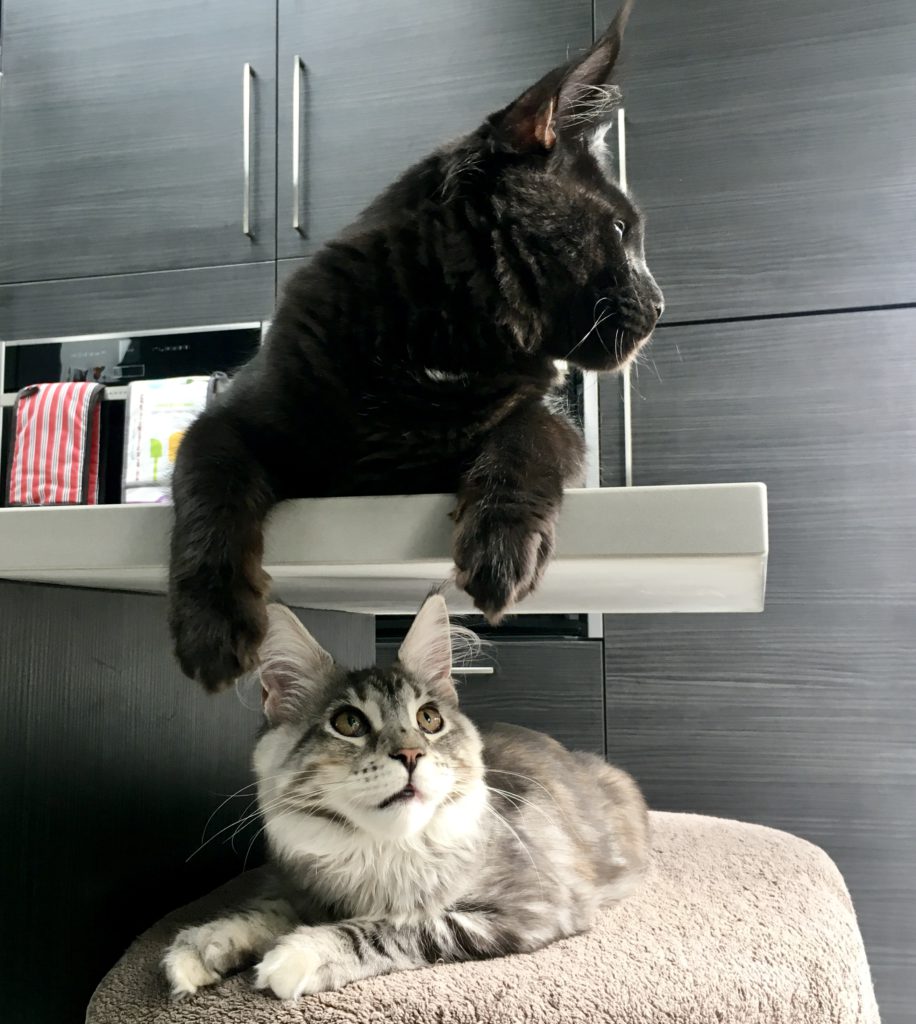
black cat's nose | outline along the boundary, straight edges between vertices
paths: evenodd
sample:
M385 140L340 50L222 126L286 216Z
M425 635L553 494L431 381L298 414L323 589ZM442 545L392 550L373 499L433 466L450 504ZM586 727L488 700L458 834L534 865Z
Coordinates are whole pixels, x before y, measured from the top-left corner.
M403 748L390 755L393 759L401 761L407 769L410 775L415 769L418 760L424 753L418 748Z
M663 298L660 295L653 303L653 309L655 313L656 319L660 319L664 311L665 307Z

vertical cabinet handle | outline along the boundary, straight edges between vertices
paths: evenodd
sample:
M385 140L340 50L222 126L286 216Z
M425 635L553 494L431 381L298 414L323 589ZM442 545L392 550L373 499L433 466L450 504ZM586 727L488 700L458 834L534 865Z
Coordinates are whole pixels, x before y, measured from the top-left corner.
M251 64L246 62L243 68L243 86L242 97L243 113L242 117L243 125L243 198L242 225L243 235L253 239L251 217L252 172L251 161L252 111L252 85L255 74Z
M299 54L294 56L294 64L292 86L292 194L293 204L292 227L296 232L305 235L301 219L301 119L302 113L301 104L304 64Z
M624 454L624 481L626 487L633 487L632 411L632 400L631 367L628 362L622 375ZM628 190L625 108L619 107L617 113L618 180L620 187L625 194Z

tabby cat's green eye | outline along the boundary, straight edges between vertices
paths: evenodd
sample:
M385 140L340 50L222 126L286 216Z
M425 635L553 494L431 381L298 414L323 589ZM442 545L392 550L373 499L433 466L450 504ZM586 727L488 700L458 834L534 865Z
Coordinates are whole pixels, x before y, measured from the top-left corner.
M426 705L418 710L416 717L418 724L423 731L429 733L435 733L440 731L444 725L444 721L439 711L431 705Z
M347 737L359 737L367 734L369 730L369 724L364 714L353 707L346 707L336 712L331 720L332 727L340 734Z

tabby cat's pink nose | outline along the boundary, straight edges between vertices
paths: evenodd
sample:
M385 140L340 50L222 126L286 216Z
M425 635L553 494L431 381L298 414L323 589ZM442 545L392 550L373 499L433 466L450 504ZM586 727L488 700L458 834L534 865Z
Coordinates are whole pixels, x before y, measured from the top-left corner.
M390 755L393 758L401 761L407 769L409 773L412 773L416 766L418 760L423 754L419 748L403 748Z

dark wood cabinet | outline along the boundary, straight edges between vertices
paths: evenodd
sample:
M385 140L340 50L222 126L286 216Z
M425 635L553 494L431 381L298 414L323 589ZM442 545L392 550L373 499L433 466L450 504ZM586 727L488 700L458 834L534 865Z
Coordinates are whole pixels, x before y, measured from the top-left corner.
M913 302L916 298L916 247L911 243L916 212L916 82L912 60L916 47L916 12L912 0L708 0L702 3L654 0L636 4L627 35L621 79L625 98L629 184L648 213L647 258L666 295L668 321L702 320L795 311L830 310ZM618 0L596 0L598 26L610 19Z
M456 675L462 709L480 726L497 722L507 722L548 733L570 748L604 754L604 736L603 648L600 640L522 640L486 644L474 665L494 669L489 675ZM385 642L378 647L379 662L386 665L395 659L398 644Z
M761 479L768 485L770 544L766 605L763 615L609 616L605 618L608 755L635 773L655 807L751 820L788 830L821 845L838 863L849 885L868 950L884 1022L901 1024L912 1019L916 941L916 799L916 688L916 405L916 309L674 328L659 333L651 352L659 373L643 370L633 407L634 480L640 486Z
M260 263L16 284L0 285L0 338L7 340L62 337L262 321L273 313L276 265L272 261Z
M77 4L51 0L4 0L2 14L2 87L0 91L0 282L18 282L272 260L275 255L276 12L274 0L160 0L127 6L120 0L89 0ZM243 233L243 205L245 197L243 71L250 64L250 236Z
M440 144L471 129L572 52L589 45L592 28L591 0L454 0L448 3L408 0L384 4L353 0L279 0L278 61L278 257L307 255L355 218L373 197L407 167ZM295 94L299 96L298 148L295 161L301 175L298 202L292 185ZM300 229L293 228L294 213L298 213Z

